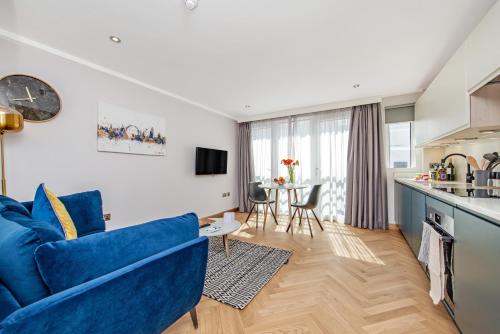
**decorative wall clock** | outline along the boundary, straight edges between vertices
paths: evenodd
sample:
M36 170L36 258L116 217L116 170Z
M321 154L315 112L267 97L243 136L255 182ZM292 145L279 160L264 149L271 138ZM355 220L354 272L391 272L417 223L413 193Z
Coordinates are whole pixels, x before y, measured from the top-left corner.
M56 91L48 84L41 80L31 76L17 74L4 77L0 80L0 105L4 105L14 109L21 113L26 121L39 122L47 121L55 117L59 112L61 108L61 101Z

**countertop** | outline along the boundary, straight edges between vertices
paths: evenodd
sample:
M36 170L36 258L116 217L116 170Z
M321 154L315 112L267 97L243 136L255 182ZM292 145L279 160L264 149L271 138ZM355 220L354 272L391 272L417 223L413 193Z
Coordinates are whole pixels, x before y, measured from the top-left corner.
M474 187L470 184L455 182L441 182L415 181L414 179L404 178L395 178L396 181L426 193L438 199L440 199L466 211L474 213L499 225L500 225L500 198L478 198L462 197L442 191L436 188L443 188L450 187L467 189Z

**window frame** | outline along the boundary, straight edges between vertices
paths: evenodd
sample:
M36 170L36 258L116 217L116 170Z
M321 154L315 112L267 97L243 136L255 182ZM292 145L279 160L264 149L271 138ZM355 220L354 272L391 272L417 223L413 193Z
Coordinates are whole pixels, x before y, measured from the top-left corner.
M401 122L385 123L385 140L386 154L385 152L386 160L386 164L387 168L392 170L399 171L411 171L416 170L416 152L415 129L415 121L403 121ZM390 131L389 129L391 124L400 124L403 123L409 123L410 127L410 163L409 167L395 167L391 166L390 162L390 158L391 154L390 151L391 146L390 135Z

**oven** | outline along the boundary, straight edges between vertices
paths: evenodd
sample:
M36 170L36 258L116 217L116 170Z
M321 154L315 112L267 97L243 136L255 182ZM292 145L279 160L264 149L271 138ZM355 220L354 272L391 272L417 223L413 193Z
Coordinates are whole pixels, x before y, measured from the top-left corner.
M453 297L454 287L454 218L440 211L436 208L430 205L427 205L426 222L434 228L441 236L441 240L443 241L443 245L445 265L445 278L446 282L444 298L444 303L451 315L454 316L455 305Z

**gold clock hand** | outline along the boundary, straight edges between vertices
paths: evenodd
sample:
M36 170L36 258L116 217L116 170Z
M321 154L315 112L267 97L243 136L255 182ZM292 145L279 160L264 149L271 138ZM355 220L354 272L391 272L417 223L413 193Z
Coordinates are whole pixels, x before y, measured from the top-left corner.
M32 102L33 102L32 100L36 100L37 99L36 97L32 97L31 99L29 97L27 98L21 98L11 99L11 101L25 101L30 100Z
M31 102L33 102L33 97L32 97L28 87L26 85L25 88L27 92L28 96L28 100Z

